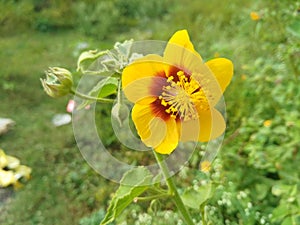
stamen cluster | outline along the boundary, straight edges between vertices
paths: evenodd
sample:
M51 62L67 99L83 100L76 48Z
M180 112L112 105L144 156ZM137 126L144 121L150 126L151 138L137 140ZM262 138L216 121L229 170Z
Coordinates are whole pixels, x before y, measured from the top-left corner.
M201 88L198 82L190 76L185 74L181 69L175 76L169 76L167 80L168 85L163 86L161 95L159 97L162 106L166 107L165 112L169 114L173 118L179 118L185 121L188 120L197 118L197 111L195 107L195 103L199 98L198 93Z

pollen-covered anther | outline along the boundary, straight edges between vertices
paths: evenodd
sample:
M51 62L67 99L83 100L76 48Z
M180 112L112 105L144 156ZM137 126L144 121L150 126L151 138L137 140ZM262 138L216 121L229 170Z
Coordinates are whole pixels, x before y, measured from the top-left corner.
M171 76L169 78L168 76L167 82L169 82L173 80L174 78L175 77Z
M163 106L167 106L168 105L166 101L163 99L162 98L161 103Z
M184 72L180 70L180 71L177 72L177 75L180 76L184 76Z
M197 118L197 112L195 108L195 103L201 101L202 95L195 94L201 89L198 82L195 81L192 77L188 76L182 71L178 71L176 74L178 79L175 83L174 76L169 76L166 82L170 85L163 86L161 95L159 97L162 106L166 107L165 112L169 114L173 118L179 118L184 120L188 120Z

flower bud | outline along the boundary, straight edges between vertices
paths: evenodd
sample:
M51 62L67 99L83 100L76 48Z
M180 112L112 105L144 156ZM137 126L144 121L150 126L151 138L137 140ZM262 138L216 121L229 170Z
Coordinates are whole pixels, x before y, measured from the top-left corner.
M71 72L63 68L55 67L50 67L46 72L46 79L41 79L42 84L45 91L48 95L55 98L67 95L70 91L73 85L73 78Z
M113 107L111 112L114 119L116 119L118 122L120 127L122 127L124 121L128 118L129 112L129 111L126 105L124 104L120 104L122 103L117 102Z

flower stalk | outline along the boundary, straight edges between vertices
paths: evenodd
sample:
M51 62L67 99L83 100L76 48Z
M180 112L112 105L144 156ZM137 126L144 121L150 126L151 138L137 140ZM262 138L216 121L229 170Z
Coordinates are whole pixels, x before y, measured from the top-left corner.
M133 200L136 202L143 201L150 201L156 199L167 198L171 196L168 194L156 194L158 195L154 195L145 197L137 197Z
M70 91L70 93L76 96L81 98L82 99L95 101L105 103L113 103L114 101L113 99L101 98L95 97L88 95L86 95L82 93L77 91L72 88Z
M206 220L205 212L205 208L203 205L200 210L201 214L201 217L202 225L207 225Z
M166 180L167 185L169 189L170 194L178 209L186 225L194 225L194 223L192 219L190 214L186 208L177 190L177 188L173 179L169 171L167 164L165 163L163 155L160 154L155 151L153 151L154 154L160 168Z

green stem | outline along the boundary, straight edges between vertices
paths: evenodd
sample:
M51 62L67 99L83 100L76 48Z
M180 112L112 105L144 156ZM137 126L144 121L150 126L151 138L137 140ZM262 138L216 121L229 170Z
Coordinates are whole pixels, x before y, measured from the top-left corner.
M167 184L171 195L177 207L183 218L186 225L194 225L194 223L180 196L177 190L176 186L172 177L170 173L167 165L164 160L163 155L157 153L153 150L155 157L166 179Z
M205 217L205 208L203 207L201 207L201 215L202 225L207 225Z
M84 94L76 91L77 90L71 89L70 92L72 94L83 99L87 100L91 100L99 102L108 103L113 103L114 101L113 99L101 98L99 98L87 95Z
M170 195L168 194L159 194L150 196L142 197L136 197L135 200L138 201L149 201L154 199L165 198L170 197Z

